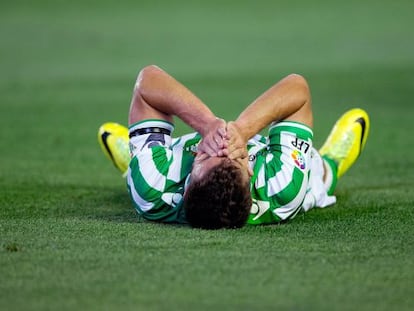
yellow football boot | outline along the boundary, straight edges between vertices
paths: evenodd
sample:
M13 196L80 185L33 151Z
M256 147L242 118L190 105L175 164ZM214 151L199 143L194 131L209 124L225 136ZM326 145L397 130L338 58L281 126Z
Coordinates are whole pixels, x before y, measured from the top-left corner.
M354 163L361 153L366 143L369 131L370 125L368 114L363 109L355 108L344 113L335 124L325 143L319 151L322 156L325 156L337 163L337 178L341 177Z
M125 176L129 165L130 160L129 143L129 133L127 128L117 123L109 122L104 124L99 128L98 133L98 141L104 154L110 159L117 169Z

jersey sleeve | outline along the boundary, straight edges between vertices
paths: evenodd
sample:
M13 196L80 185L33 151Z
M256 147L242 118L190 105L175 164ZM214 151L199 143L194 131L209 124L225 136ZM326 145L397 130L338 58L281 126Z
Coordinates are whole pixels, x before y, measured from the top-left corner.
M194 157L194 149L200 138L196 133L187 135L173 140L170 135L158 133L148 133L148 134L132 137L130 142L131 146L132 156L127 176L127 185L129 193L137 211L144 218L148 220L155 221L173 223L184 223L186 222L182 204L182 200L184 192L184 187L186 179L191 170Z
M312 133L311 129L299 123L287 122L282 122L274 124L270 127L267 147L262 149L256 155L256 162L254 166L254 174L252 180L252 195L253 203L248 223L253 224L267 224L280 222L294 217L299 211L307 190L309 174L310 158L310 153L312 146Z

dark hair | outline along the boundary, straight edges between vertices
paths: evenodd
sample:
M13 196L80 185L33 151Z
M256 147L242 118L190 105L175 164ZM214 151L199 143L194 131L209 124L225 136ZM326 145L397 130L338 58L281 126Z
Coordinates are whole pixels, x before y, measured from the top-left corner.
M207 229L232 228L240 228L245 224L249 215L252 203L249 178L243 176L241 168L237 166L229 159L226 159L219 164L213 167L201 180L191 181L189 186L186 191L184 198L184 206L188 222L193 227Z

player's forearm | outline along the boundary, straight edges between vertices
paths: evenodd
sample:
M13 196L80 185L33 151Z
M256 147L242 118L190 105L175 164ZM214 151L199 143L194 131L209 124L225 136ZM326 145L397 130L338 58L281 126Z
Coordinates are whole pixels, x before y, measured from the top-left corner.
M169 115L174 115L178 117L194 129L204 135L205 133L206 125L214 121L216 118L212 112L202 101L183 85L171 76L161 69L155 66L147 66L141 73L136 86L139 90L140 94L146 103L159 111Z
M304 78L295 74L293 74L286 77L273 86L260 96L241 113L235 122L240 130L242 135L246 141L258 133L272 122L284 119L298 111L307 101L310 101L310 97L308 85Z

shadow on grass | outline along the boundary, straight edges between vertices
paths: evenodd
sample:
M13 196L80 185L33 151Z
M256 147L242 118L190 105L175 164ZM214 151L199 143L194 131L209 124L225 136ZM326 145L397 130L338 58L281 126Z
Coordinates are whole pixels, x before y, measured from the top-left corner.
M23 184L9 189L3 189L4 195L0 195L0 204L2 217L10 219L31 218L45 218L49 217L66 218L74 217L86 219L97 219L106 221L136 223L143 222L137 214L131 202L126 189L122 186L111 187L107 186L94 186L78 184L31 183L30 185Z
M99 196L99 201L95 199L94 203L98 203L97 205L93 204L94 208L89 213L88 218L95 218L97 219L115 222L123 222L134 223L145 222L136 212L130 199L126 189L115 189L105 188L102 193L98 193L93 195Z

